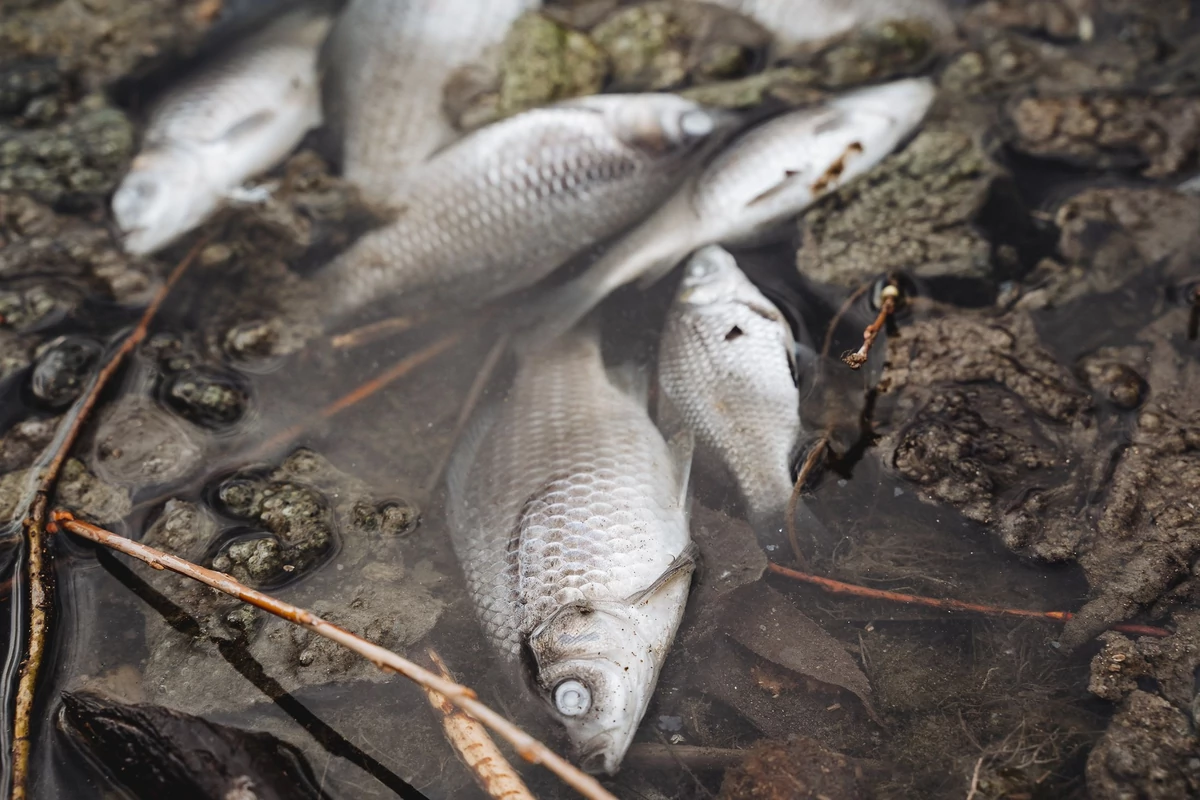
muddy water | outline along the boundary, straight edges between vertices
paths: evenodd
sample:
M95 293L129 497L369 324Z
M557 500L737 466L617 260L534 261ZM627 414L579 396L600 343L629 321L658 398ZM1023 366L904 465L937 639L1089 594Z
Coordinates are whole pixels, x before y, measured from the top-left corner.
M864 375L831 365L804 410L810 428L835 425L835 459L811 485L809 502L826 529L799 532L809 571L871 588L1019 609L1084 610L1072 627L835 596L762 572L765 560L798 567L788 541L755 541L726 475L698 466L692 527L705 563L633 753L609 787L620 797L967 797L1118 797L1123 790L1166 799L1197 791L1193 676L1199 657L1196 491L1200 491L1200 348L1188 334L1200 201L1169 189L1195 169L1195 134L1168 124L1191 114L1187 56L1197 42L1186 6L1092 3L1092 37L1081 37L1076 4L957 4L965 38L929 64L947 98L922 135L871 179L819 206L777 244L738 254L747 270L818 347L845 296L889 270L899 273L908 298ZM491 315L452 314L348 348L325 336L297 355L259 358L254 321L287 309L311 272L376 220L309 147L280 170L281 188L267 207L233 210L152 263L119 257L108 229L103 200L131 152L132 119L83 104L75 85L87 75L135 113L141 88L167 82L174 59L149 70L84 48L63 89L48 93L66 109L14 112L20 136L51 136L45 113L64 142L100 130L104 141L65 166L40 156L41 176L0 195L4 305L3 500L14 505L25 493L18 475L46 449L60 415L128 328L163 275L202 236L206 243L76 444L55 501L119 532L223 569L417 659L431 646L489 703L561 748L545 717L499 671L474 619L445 527L442 489L430 480L448 453L465 398L514 303ZM207 722L276 737L302 754L296 781L332 798L482 797L448 747L424 698L408 684L200 588L61 536L54 543L57 615L35 725L32 797L120 797L121 759L95 747L84 753L63 731L64 692L189 714L174 734L181 743ZM607 356L650 368L672 280L648 292L622 292L606 305ZM1117 95L1091 136L1039 135L1033 107L1013 111L1029 90L1057 99ZM16 524L0 559L14 582L3 598L4 694L10 706L26 612ZM324 416L321 409L454 332L463 339L375 393ZM872 311L858 302L836 330L830 353L856 348ZM1178 631L1163 641L1099 632L1126 618ZM526 776L540 798L571 796L553 779L531 767ZM502 360L481 401L501 393L511 365ZM380 306L337 332L389 316ZM1128 131L1154 113L1160 128ZM186 50L188 27L170 44Z

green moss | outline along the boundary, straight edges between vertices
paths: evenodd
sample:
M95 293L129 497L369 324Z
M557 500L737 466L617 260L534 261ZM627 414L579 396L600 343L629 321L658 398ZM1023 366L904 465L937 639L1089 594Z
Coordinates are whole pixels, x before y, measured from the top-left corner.
M636 88L647 91L661 90L680 85L687 78L686 28L667 4L654 3L622 9L606 19L591 32L592 38L607 55L611 64L614 89Z
M503 117L558 100L595 93L602 88L607 72L606 57L586 35L568 29L537 13L527 13L517 20L505 41L497 112Z

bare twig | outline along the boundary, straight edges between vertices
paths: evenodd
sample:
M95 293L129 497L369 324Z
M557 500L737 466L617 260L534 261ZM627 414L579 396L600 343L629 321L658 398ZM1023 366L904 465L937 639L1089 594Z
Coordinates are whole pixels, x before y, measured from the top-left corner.
M980 756L976 761L968 793L966 800L974 800L977 793L980 773L984 757Z
M424 487L424 495L429 496L434 492L452 456L454 449L483 393L511 340L512 334L506 331L498 337L482 363L463 403L460 413L445 449Z
M799 565L804 566L807 562L800 547L795 521L796 509L804 487L810 475L825 452L828 445L828 437L824 436L813 446L798 473L786 511L786 524L789 540L795 559Z
M881 296L882 300L880 310L875 320L864 330L862 346L855 352L842 355L842 361L854 369L858 369L867 361L870 349L889 316L894 312L899 296L899 290L894 284L890 283L882 289Z
M949 599L931 598L863 587L828 578L808 574L772 563L768 567L769 572L813 585L833 594L841 594L876 600L923 606L948 611L977 613L992 616L1005 616L1065 622L1076 616L1071 612L1057 611L1036 611L984 605ZM1173 634L1167 629L1151 626L1121 623L1112 625L1110 629L1126 633L1163 638Z
M496 800L535 800L533 796L511 765L503 756L483 726L475 719L450 703L443 695L432 689L426 688L426 694L432 706L441 712L443 728L446 737L459 756L475 776L480 787ZM431 660L445 679L453 680L442 658L431 648L428 653Z
M150 302L137 324L97 374L88 390L75 404L55 437L51 457L42 470L34 493L22 522L26 548L26 564L29 587L29 615L25 655L19 675L13 722L11 800L24 800L27 796L28 768L31 749L31 719L41 665L44 659L53 608L53 585L47 548L47 508L63 465L104 389L127 357L147 335L150 324L170 291L182 276L207 241L201 238L173 270Z
M272 454L296 439L318 423L331 418L339 413L373 395L391 383L407 375L415 369L438 356L459 343L466 335L468 331L464 329L443 336L424 348L402 359L385 372L362 384L323 408L312 416L279 432L261 444L247 458L251 460Z
M434 690L508 741L520 756L531 763L544 765L588 800L617 800L593 778L584 773L477 699L474 691L423 668L415 663L362 638L307 611L241 584L228 575L204 568L178 557L120 536L91 524L77 520L67 512L57 511L52 515L53 523L79 536L136 558L159 570L167 569L195 580L329 639L367 659L382 670L396 672L425 688Z
M400 316L386 319L359 327L331 338L330 342L333 349L349 349L370 343L389 335L405 332L425 322L429 318L424 316Z
M854 304L871 288L872 284L868 283L859 287L845 300L828 325L820 354L824 357L829 355L836 329L841 320Z

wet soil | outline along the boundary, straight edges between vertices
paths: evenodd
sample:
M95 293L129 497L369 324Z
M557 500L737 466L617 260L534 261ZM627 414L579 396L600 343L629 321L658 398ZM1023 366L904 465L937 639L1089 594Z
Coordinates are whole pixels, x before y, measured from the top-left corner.
M892 272L907 300L878 346L877 389L847 372L825 376L846 395L848 441L810 488L810 505L827 530L801 535L808 571L872 588L1007 607L1078 612L1069 624L961 615L911 605L830 595L765 572L768 560L799 567L787 542L758 543L722 476L697 473L693 528L705 564L628 766L608 784L622 798L1176 798L1200 793L1200 615L1200 343L1196 340L1200 197L1175 188L1199 169L1196 97L1200 25L1193 4L1168 0L991 0L953 4L961 30L948 40L906 29L866 30L781 57L762 28L723 9L681 10L688 3L560 3L516 23L499 70L447 86L447 105L465 130L540 103L604 88L680 90L729 107L797 105L838 87L925 70L943 90L926 129L874 173L828 197L799 222L793 239L745 255L817 344L846 295ZM271 3L18 1L0 15L0 509L10 573L32 474L71 404L173 266L198 242L200 254L96 413L65 468L53 501L84 518L228 572L417 659L431 646L492 705L561 747L541 711L501 678L472 615L432 478L452 444L455 419L497 330L452 315L353 345L321 335L307 276L387 213L365 207L310 142L267 177L274 190L266 203L229 208L158 258L127 257L114 235L105 200L135 151L145 99L212 41L256 24ZM113 740L85 755L55 721L91 696L139 723L168 752L183 752L198 735L211 751L251 735L273 753L249 766L333 798L481 797L418 691L323 641L195 585L63 538L53 541L59 610L35 740L34 797L107 798L121 782ZM611 306L615 358L652 351L669 285ZM446 333L467 328L463 343L332 417L318 411ZM861 342L863 300L833 337L832 356ZM4 592L10 651L19 645L23 605ZM526 776L540 798L570 796L554 780L530 767ZM1165 627L1165 639L1105 631L1125 620ZM809 420L816 428L837 417L826 408Z

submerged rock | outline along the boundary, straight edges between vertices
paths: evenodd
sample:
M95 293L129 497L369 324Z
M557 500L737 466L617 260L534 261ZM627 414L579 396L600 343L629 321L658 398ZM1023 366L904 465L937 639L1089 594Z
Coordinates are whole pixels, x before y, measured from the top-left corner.
M1086 772L1089 796L1098 800L1122 800L1133 797L1161 800L1194 796L1200 792L1200 758L1195 757L1200 743L1185 714L1161 698L1138 689L1130 695L1088 758Z
M56 488L52 503L74 513L81 518L100 525L110 525L122 521L133 509L128 491L105 482L89 472L82 462L76 459L68 459L63 466ZM25 503L31 499L36 477L30 468L0 475L0 520L6 523L16 522L18 517L25 512Z
M204 446L183 423L149 399L135 395L125 397L102 415L96 429L90 463L104 479L113 483L138 489L176 482L199 468Z
M903 271L919 276L950 275L969 277L1000 277L1014 270L1013 253L998 253L1000 243L988 240L982 218L991 201L990 214L1003 216L1011 229L1029 225L1027 215L1016 199L1006 172L987 155L970 132L943 126L930 126L902 151L888 158L877 169L842 188L807 212L800 220L802 239L797 255L797 268L805 275L818 281L853 287L886 271Z
M31 391L36 398L52 409L59 409L71 403L82 393L103 350L100 343L90 338L79 336L62 336L39 348L36 364L31 375Z

